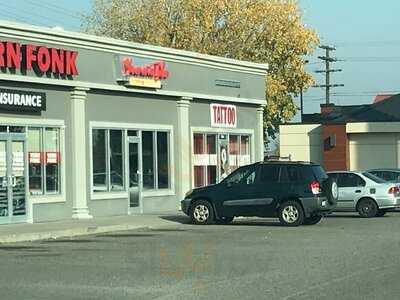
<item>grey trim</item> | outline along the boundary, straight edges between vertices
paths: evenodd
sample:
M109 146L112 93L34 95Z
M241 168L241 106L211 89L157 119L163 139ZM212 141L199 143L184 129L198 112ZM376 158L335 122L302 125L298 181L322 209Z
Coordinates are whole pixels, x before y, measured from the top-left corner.
M91 46L99 50L104 51L116 50L122 52L130 52L138 54L147 54L156 55L160 57L167 58L172 55L177 56L183 60L195 62L201 62L209 65L222 66L233 70L237 69L250 72L258 73L261 75L266 75L268 68L268 64L261 64L252 62L242 61L227 58L208 55L187 51L169 48L142 44L130 42L109 38L91 35L75 32L36 26L20 23L4 21L0 21L0 34L9 35L20 38L29 40L33 38L39 39L45 41L55 41L66 44L74 45L75 47L84 46Z
M149 90L130 88L123 86L108 84L95 83L84 81L61 80L49 78L42 78L8 74L0 74L0 80L9 81L29 83L61 86L68 87L73 87L79 89L87 89L102 90L122 92L144 94L161 95L171 97L179 97L178 101L182 98L189 99L199 99L208 100L212 99L215 101L241 103L265 106L267 101L263 99L241 98L224 96L211 95L207 94L190 93L177 91L155 90Z
M224 202L223 205L224 206L238 206L263 205L268 205L272 203L273 202L273 198L254 198L256 199L252 199L234 200L229 200Z

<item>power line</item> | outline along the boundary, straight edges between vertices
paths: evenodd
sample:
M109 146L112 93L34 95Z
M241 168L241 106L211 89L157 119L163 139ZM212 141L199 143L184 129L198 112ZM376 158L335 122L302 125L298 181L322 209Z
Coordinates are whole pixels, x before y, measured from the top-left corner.
M0 15L4 17L5 17L6 20L23 22L25 23L28 21L34 24L37 24L43 26L49 26L49 24L44 22L40 20L32 19L31 17L27 17L23 15L17 13L9 12L5 12L2 10L0 10Z
M68 9L64 7L59 6L54 4L51 4L47 2L30 0L25 0L25 1L30 3L31 5L47 9L56 13L74 18L80 20L79 12Z
M16 10L18 13L22 13L30 16L35 16L39 18L43 18L41 14L30 11L29 11L12 6L8 4L4 4L3 2L3 7L8 8L13 13L15 13ZM55 23L51 25L61 24L59 25L66 24L59 21L61 20L47 16L46 20L54 22ZM47 24L49 24L48 22Z

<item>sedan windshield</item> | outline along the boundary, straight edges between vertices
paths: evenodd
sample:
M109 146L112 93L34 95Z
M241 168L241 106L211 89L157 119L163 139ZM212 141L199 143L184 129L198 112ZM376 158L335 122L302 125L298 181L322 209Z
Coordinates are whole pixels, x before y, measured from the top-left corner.
M368 172L364 172L363 174L362 172L362 175L373 181L377 183L386 183L388 182Z

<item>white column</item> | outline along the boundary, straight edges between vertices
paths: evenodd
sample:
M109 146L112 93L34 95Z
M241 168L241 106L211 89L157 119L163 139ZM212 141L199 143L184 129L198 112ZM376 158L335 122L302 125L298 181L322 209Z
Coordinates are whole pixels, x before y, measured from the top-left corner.
M261 106L257 108L257 126L256 130L255 153L255 161L263 161L264 157L264 135L263 122L264 108L265 107Z
M93 217L89 213L87 202L87 183L86 179L87 175L86 160L87 146L86 138L85 103L88 89L82 88L75 88L71 93L71 135L72 157L72 161L70 162L72 165L72 185L73 189L72 194L73 204L72 219L89 219Z
M190 143L191 139L190 134L189 117L189 113L190 101L192 101L192 98L182 97L177 103L178 128L177 133L178 140L177 147L178 145L177 151L178 155L177 159L178 163L177 178L177 194L178 200L182 200L185 194L191 187L191 172L190 168L191 164L191 158Z

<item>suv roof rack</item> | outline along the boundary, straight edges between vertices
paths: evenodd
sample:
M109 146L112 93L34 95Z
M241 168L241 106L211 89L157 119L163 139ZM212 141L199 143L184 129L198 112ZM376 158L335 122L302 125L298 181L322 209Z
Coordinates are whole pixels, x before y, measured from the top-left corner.
M275 155L268 155L264 157L264 162L269 161L284 160L291 161L291 155L290 155L283 157Z

